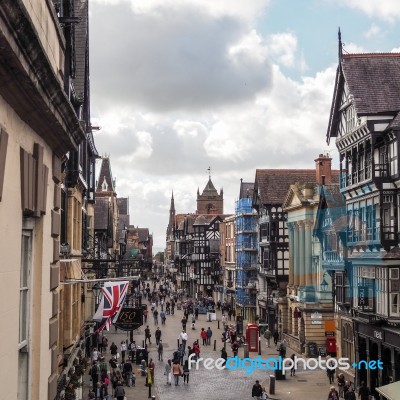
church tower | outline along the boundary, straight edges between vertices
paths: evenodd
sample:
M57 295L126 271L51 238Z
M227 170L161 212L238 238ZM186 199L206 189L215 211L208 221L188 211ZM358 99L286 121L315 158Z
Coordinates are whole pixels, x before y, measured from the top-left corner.
M223 213L223 190L221 189L219 195L213 184L211 179L211 175L209 173L209 180L201 195L198 189L197 194L197 214L201 214L222 215Z
M174 200L173 191L172 193L170 206L169 215L169 221L167 229L167 239L170 237L174 230L175 226L175 218L176 212L174 204Z

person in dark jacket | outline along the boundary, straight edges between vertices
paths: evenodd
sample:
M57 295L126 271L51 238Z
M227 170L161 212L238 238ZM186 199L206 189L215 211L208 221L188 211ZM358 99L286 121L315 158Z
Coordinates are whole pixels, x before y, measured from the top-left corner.
M115 393L114 394L117 400L124 400L125 395L125 391L121 381L118 381L117 385L115 389Z
M369 388L367 387L365 382L363 381L362 381L358 392L358 396L360 400L369 400L370 392Z
M256 381L252 388L252 397L256 399L257 400L261 400L263 395L263 389L259 382L259 380L256 380Z

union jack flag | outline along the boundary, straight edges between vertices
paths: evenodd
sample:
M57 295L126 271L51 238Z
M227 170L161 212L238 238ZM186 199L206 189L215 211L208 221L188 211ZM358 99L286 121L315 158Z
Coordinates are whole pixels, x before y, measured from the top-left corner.
M103 285L102 292L103 296L98 308L93 318L95 320L100 321L100 326L97 331L100 332L105 328L110 331L111 323L117 321L119 313L124 302L127 293L129 282L127 281L122 281L120 282L108 282Z

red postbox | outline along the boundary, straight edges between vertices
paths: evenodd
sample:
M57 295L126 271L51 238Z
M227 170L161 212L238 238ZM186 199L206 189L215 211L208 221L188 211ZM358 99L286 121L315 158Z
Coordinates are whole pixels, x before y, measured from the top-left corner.
M249 352L258 352L259 338L259 332L258 325L254 324L247 324L246 331L246 340L248 347Z
M336 340L334 337L330 337L326 339L327 350L327 354L334 357L336 356Z

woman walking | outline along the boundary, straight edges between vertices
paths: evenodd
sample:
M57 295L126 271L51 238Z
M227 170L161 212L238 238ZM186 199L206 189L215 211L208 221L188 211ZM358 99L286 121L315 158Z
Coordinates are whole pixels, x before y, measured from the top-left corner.
M164 375L166 375L167 385L171 385L171 375L172 363L170 359L166 362L165 371Z
M175 360L173 365L172 368L172 372L174 376L175 384L175 386L178 386L179 384L179 378L182 374L183 373L180 363L179 365L179 361Z

